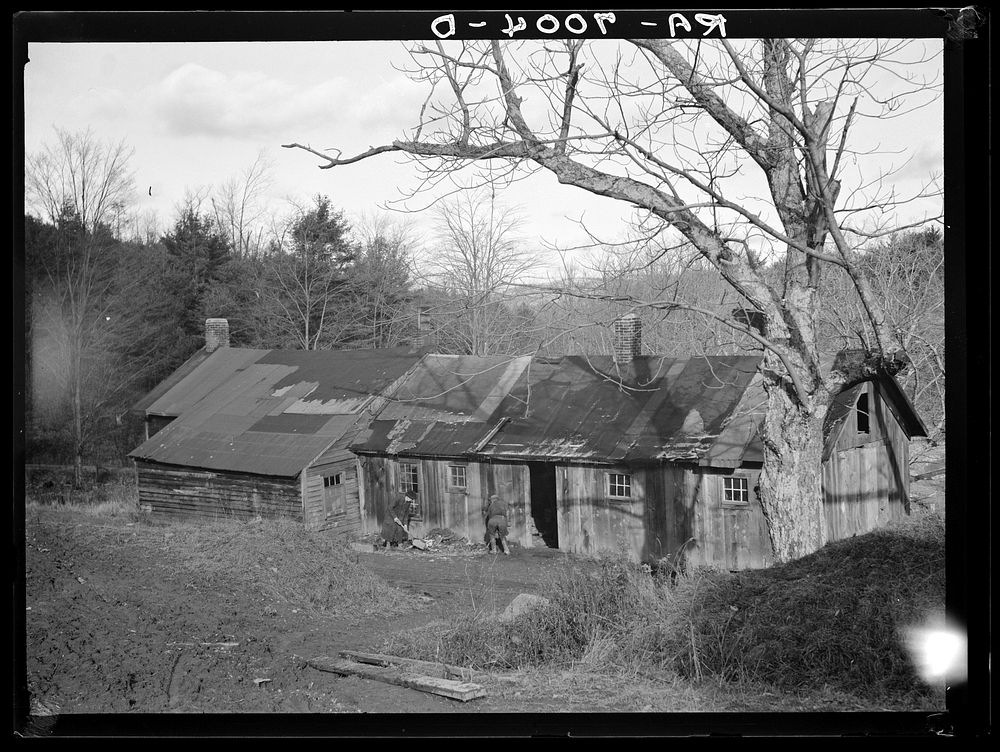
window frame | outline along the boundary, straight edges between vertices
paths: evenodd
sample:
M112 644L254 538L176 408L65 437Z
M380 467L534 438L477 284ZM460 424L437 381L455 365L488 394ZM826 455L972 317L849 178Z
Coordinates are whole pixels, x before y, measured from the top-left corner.
M411 492L418 495L420 484L420 475L419 464L415 462L398 461L398 481L399 491L404 492ZM410 476L412 468L412 480Z
M397 464L397 471L399 491L405 493L409 492L415 497L410 506L410 521L423 521L423 508L419 499L420 477L420 466L418 462L405 461L399 460ZM410 477L412 468L412 482Z
M751 500L751 488L749 483L750 477L744 474L733 474L735 475L722 476L722 482L720 487L722 504L727 506L742 507L748 506ZM744 498L740 499L736 498L727 498L727 492L733 494L740 493ZM739 480L741 487L733 486L727 489L727 483Z
M447 486L449 491L461 492L466 493L468 490L468 465L460 464L448 464L448 481ZM462 478L462 485L455 484L455 471L460 471Z
M635 498L632 492L632 473L625 473L605 472L606 483L605 488L606 498L612 501L627 502L633 501ZM621 495L614 492L615 488L625 489L626 495ZM616 483L615 478L624 479Z

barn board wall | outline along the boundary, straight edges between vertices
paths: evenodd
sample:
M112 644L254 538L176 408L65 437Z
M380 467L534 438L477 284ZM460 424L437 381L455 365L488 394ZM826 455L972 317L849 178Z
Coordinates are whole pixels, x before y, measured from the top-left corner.
M735 570L767 567L773 562L773 553L760 500L755 490L759 482L760 469L756 468L722 469L699 468L685 470L688 493L696 500L694 507L693 539L685 549L685 561L691 564ZM723 501L724 477L736 475L747 477L750 500L745 504L728 504Z
M475 543L483 541L485 528L482 511L490 493L498 493L507 500L509 507L509 540L525 547L533 546L528 521L530 517L530 480L527 466L511 463L429 459L400 457L396 458L367 456L361 458L363 511L364 523L367 529L378 530L389 501L400 491L399 462L417 463L419 475L419 499L423 519L413 521L410 526L412 535L418 537L435 528L447 528ZM463 493L448 488L449 465L464 465L467 469L467 490Z
M700 477L680 466L669 464L650 466L604 466L575 464L557 466L556 482L560 549L587 555L621 551L634 561L649 561L665 558L675 561L696 543L695 525L708 519L695 509L700 490ZM611 499L607 492L607 473L630 474L632 495L631 500Z
M150 507L153 514L214 519L225 518L249 519L258 516L266 518L288 518L302 521L302 508L299 479L262 476L181 466L162 465L137 459L136 463L140 504Z
M825 540L833 541L865 533L906 516L909 512L909 438L876 384L870 381L867 385L871 410L870 434L857 434L857 415L853 410L845 420L829 457L823 466L823 477Z

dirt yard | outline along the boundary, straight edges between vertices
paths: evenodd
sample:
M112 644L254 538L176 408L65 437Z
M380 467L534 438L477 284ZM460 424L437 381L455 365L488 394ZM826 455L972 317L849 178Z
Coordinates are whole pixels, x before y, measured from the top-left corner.
M327 614L293 606L240 576L198 571L170 542L192 530L186 525L154 525L101 518L37 506L26 518L26 648L28 681L33 713L294 712L472 712L516 710L524 705L492 696L465 703L375 681L341 677L305 666L302 658L338 654L341 649L376 650L388 634L473 611L502 610L520 592L537 592L547 570L561 559L559 552L519 550L509 557L489 555L479 547L458 547L450 553L397 550L354 554L356 560L399 588L405 612L387 617L381 614Z
M489 555L481 545L453 544L430 550L356 551L344 544L306 534L300 526L268 527L234 523L207 531L196 524L155 522L97 515L60 506L29 504L25 524L25 654L32 723L42 733L75 714L361 714L578 713L899 710L823 690L792 694L684 681L672 676L617 676L603 668L582 665L563 670L533 670L476 677L488 694L466 703L386 683L326 673L306 665L304 660L349 649L378 652L388 637L429 624L450 625L458 615L500 613L518 593L542 593L550 575L563 566L586 567L589 563L550 549L515 549L511 557ZM354 567L351 583L364 578L352 602L324 572L316 550L339 555L342 567ZM320 582L313 594L295 588L301 583ZM351 608L329 609L328 603L355 602ZM241 544L249 554L233 556ZM306 562L316 562L315 570L305 571Z

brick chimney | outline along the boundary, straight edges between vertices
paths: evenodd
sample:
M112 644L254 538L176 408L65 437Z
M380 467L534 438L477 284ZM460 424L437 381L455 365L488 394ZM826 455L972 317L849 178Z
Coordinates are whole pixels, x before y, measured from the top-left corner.
M641 321L636 314L630 313L614 321L614 357L614 362L621 364L632 362L633 358L641 354Z
M205 323L205 350L210 353L221 347L229 347L230 345L228 320L224 318L208 318Z

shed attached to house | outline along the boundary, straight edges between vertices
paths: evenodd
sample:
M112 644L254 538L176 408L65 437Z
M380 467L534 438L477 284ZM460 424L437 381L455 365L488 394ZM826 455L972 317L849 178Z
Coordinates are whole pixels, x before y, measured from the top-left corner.
M156 513L200 517L287 517L303 521L312 529L334 528L349 533L361 532L361 503L357 459L346 448L382 405L396 383L421 357L407 349L358 351L279 351L221 347L185 367L145 408L146 416L171 418L130 454L136 463L140 502Z

